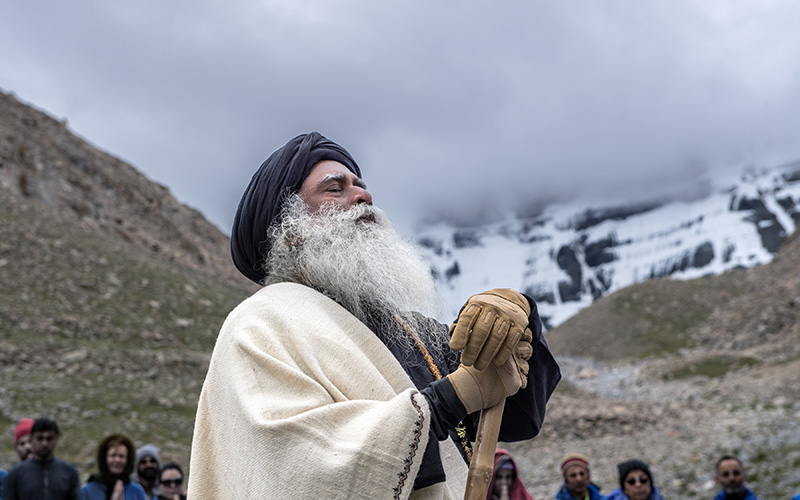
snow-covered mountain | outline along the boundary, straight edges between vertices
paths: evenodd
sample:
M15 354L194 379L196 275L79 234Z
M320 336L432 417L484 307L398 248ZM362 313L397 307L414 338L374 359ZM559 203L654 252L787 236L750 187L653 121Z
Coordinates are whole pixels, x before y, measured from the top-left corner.
M454 314L469 295L489 288L510 287L526 292L537 300L545 327L553 328L602 296L640 281L668 276L678 279L689 279L741 267L749 267L769 262L800 221L800 161L772 168L749 169L734 178L716 178L707 195L688 201L656 201L645 203L601 203L591 207L568 204L547 206L539 215L529 218L510 218L504 222L478 227L456 227L446 224L428 225L417 232L417 240L424 248L450 312Z

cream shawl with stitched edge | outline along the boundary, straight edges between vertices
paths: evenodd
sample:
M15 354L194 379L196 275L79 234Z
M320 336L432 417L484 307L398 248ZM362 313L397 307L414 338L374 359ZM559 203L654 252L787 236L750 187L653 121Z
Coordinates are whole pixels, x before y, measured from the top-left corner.
M190 500L215 499L288 499L323 500L346 499L462 499L468 469L451 439L440 443L440 452L448 481L413 492L413 485L428 439L430 411L425 398L416 389L399 363L374 333L338 304L306 286L283 282L263 288L232 311L221 328L200 397L193 437L188 492Z

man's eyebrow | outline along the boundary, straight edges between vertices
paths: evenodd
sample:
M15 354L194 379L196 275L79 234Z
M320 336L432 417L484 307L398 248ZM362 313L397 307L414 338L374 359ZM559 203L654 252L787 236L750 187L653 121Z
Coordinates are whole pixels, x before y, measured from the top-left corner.
M328 182L333 181L337 181L341 182L345 179L345 175L342 173L332 173L324 176L318 183L318 185L322 185Z
M325 175L316 185L321 186L326 183L332 181L342 182L346 180L346 174L338 172ZM367 187L364 181L360 177L356 177L353 181L354 185L363 189L366 189Z

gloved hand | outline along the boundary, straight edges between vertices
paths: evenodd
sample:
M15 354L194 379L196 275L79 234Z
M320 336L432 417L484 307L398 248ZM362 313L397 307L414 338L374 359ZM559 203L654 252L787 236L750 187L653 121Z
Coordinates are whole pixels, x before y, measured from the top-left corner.
M479 370L485 369L491 360L498 367L506 362L528 326L528 319L532 309L528 301L522 294L510 289L494 289L470 297L459 316L450 329L451 339L449 343L452 350L463 350L460 362L466 366L473 366Z
M447 376L457 395L469 414L470 413L496 405L506 398L515 394L527 385L527 376L529 368L528 361L532 354L532 333L530 329L526 329L517 345L512 350L512 354L504 363L499 366L492 362L483 370L461 364L457 370Z

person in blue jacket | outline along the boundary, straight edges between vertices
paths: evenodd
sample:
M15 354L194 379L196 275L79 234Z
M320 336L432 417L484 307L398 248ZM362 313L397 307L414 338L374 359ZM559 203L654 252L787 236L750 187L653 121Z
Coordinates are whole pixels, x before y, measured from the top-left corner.
M603 500L604 498L600 493L600 488L595 484L591 482L591 478L588 459L585 455L578 453L569 453L562 458L560 466L564 480L564 483L557 493L556 500Z
M91 475L87 483L81 490L81 500L145 500L145 493L141 486L131 481L130 477L133 471L135 460L135 449L130 439L120 434L113 434L104 438L98 447L97 462L99 473Z
M5 480L7 476L7 472L3 470L0 470L0 500L2 500L3 487Z
M648 465L644 462L638 459L632 459L621 463L617 466L619 474L620 487L611 492L606 500L664 500L654 483L653 476Z
M717 461L715 472L715 479L721 488L714 500L759 500L752 490L746 487L745 483L747 479L743 464L739 458L731 455L725 455Z

